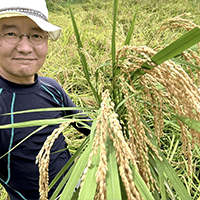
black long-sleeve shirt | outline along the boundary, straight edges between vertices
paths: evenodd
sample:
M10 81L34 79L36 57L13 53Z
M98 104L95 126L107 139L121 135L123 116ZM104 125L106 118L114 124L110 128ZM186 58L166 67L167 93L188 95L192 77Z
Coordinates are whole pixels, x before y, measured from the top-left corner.
M36 75L36 79L34 83L29 85L22 85L10 82L0 77L0 120L0 125L10 124L34 120L49 119L53 119L62 117L65 115L70 115L80 111L75 110L65 111L35 112L23 114L12 114L14 112L41 108L64 107L76 107L75 105L62 88L55 80L48 78ZM9 154L0 160L0 181L6 189L12 200L13 199L39 199L39 171L38 166L34 163L37 155L47 138L59 125L51 125L36 133L21 144ZM20 128L0 129L0 157L8 151L31 133L39 127L30 127L26 128ZM51 155L50 159L49 172L50 182L59 171L67 162L70 158L70 153L66 150ZM53 152L66 148L66 144L64 136L61 133L54 143L51 150ZM86 135L90 134L90 129L75 127L81 132ZM6 113L12 113L9 115L1 115Z

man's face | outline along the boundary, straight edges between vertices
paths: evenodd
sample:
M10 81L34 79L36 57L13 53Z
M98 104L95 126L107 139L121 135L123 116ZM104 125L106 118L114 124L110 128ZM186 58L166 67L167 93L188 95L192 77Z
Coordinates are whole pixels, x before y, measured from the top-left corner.
M17 44L13 44L9 43L1 36L0 37L0 76L12 82L22 84L30 84L34 82L34 76L42 66L45 60L47 53L48 49L48 45L47 38L42 44L36 45L31 43L28 37L22 36L22 40ZM3 34L8 33L9 35L16 34L22 35L24 34L29 35L38 31L44 33L46 36L46 33L37 26L32 20L27 17L14 17L10 18L4 18L0 19L0 35Z

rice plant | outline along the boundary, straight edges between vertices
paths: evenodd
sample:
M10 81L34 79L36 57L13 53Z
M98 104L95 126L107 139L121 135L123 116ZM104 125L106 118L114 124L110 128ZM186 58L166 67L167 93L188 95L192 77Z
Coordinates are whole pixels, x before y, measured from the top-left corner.
M170 26L174 28L182 27L190 31L174 42L160 51L158 46L153 49L145 46L139 47L128 45L133 31L134 23L134 19L133 21L124 46L116 52L115 38L116 30L116 17L118 1L114 0L112 44L111 53L111 63L102 64L101 67L110 66L110 84L99 93L95 89L90 80L87 62L76 23L71 8L69 9L78 45L79 53L83 67L83 71L99 107L99 110L93 124L90 137L87 146L83 153L75 164L73 170L66 174L69 178L67 183L61 183L58 188L65 187L59 199L71 199L71 198L84 199L192 199L193 191L187 190L187 183L184 185L162 152L162 141L167 133L164 130L168 120L175 120L180 130L183 155L187 158L187 173L190 177L192 173L192 155L191 150L199 145L198 127L199 102L198 77L198 68L199 58L197 54L187 49L199 42L200 30L194 23L183 19L179 16L164 23L159 32ZM79 190L74 195L73 190L81 177L82 182ZM186 71L184 65L195 68L195 72L190 71L190 75ZM99 77L100 70L95 73ZM54 199L57 195L53 195L50 199ZM198 196L199 192L195 195Z

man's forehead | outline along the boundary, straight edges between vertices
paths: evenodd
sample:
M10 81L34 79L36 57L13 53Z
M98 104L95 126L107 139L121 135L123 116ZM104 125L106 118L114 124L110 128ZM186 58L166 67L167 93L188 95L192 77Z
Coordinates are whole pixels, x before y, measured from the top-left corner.
M0 19L0 30L4 30L13 28L21 30L19 29L28 29L41 30L41 28L37 26L38 25L34 23L36 22L33 22L30 18L26 17L13 17L9 18L4 18Z
M14 25L4 24L0 24L0 30L5 31L3 30L13 29L17 29L18 30L19 29L18 26ZM38 27L29 27L30 30L40 31L44 31L40 28Z

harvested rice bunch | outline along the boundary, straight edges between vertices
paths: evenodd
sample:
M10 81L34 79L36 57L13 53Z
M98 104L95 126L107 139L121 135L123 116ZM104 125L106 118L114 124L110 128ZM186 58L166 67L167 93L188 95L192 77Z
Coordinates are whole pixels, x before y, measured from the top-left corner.
M147 61L151 64L151 58L156 52L150 48L146 47L125 46L119 50L117 55L118 65L121 69L122 74L121 84L126 98L134 93L138 94L126 101L127 111L130 111L132 106L132 111L128 115L127 119L135 119L130 123L135 129L136 135L140 135L141 128L138 128L139 119L143 117L148 113L154 117L154 131L158 139L159 140L163 136L164 120L163 122L164 114L167 110L167 106L170 106L175 113L194 119L199 121L200 107L200 92L194 80L186 72L183 67L169 60L157 66L153 65L153 69L149 70L141 69L142 64ZM179 121L182 136L183 146L183 151L188 160L189 167L188 172L191 173L192 157L191 148L200 143L198 132L192 129L188 129L186 125ZM144 75L137 81L133 81L131 75L138 69L144 70ZM139 112L141 105L137 96L141 96L145 105L145 109L144 113ZM199 63L199 57L192 52L190 55ZM191 62L187 53L183 52L184 57L189 62ZM140 89L135 88L136 83ZM137 118L133 116L134 111ZM192 138L189 138L191 134Z

